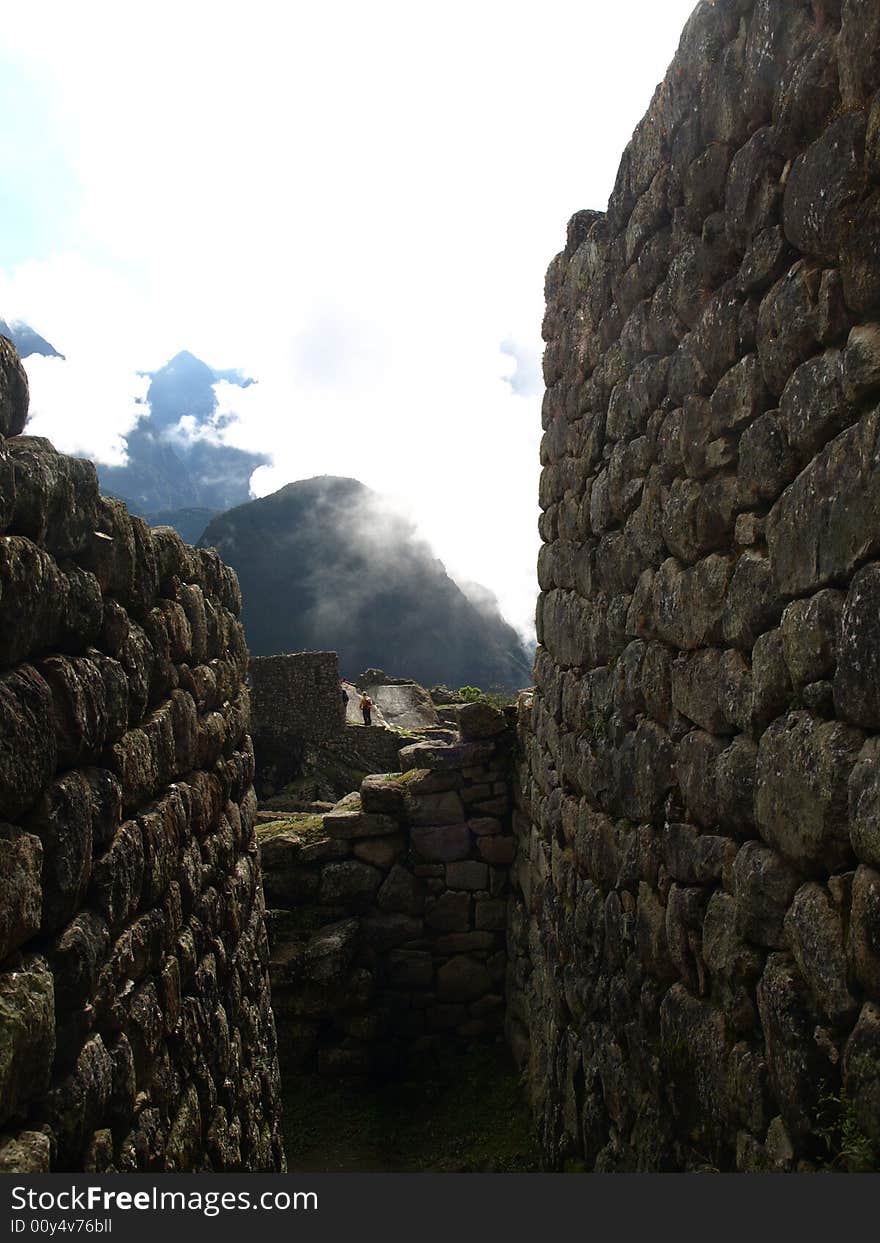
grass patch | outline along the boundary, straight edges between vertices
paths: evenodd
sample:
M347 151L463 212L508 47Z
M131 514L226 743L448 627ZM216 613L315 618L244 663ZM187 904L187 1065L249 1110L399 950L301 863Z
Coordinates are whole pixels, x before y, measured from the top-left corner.
M344 1171L425 1172L539 1172L540 1162L516 1069L505 1046L477 1046L459 1051L451 1048L421 1057L418 1066L396 1080L329 1080L312 1073L286 1076L283 1091L283 1125L289 1170L293 1172Z
M294 813L284 818L274 821L258 823L256 829L258 841L269 839L284 833L294 834L299 837L307 839L325 836L323 816L306 813Z

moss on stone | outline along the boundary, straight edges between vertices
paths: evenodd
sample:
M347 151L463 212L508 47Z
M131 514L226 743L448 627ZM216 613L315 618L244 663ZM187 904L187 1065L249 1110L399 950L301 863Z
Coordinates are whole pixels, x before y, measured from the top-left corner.
M258 841L269 839L285 833L293 834L302 839L311 839L325 835L323 816L305 813L291 815L279 820L261 823L256 825L256 833Z

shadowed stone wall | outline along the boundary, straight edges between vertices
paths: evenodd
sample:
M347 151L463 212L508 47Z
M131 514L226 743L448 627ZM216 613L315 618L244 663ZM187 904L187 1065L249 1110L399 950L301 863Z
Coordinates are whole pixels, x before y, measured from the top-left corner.
M338 659L336 652L301 652L253 658L250 668L253 691L254 734L270 742L284 742L292 738L310 742L321 742L341 735L345 722L345 710L342 699Z
M513 735L505 716L489 706L474 704L461 708L462 739L454 745L419 742L400 751L401 772L372 775L325 816L299 817L260 825L258 831L267 902L273 999L278 1026L280 1060L288 1089L295 1085L295 1071L313 1064L328 1074L392 1072L408 1051L425 1052L434 1041L499 1037L503 1023L508 875L515 848L510 829L509 773Z
M674 62L624 155L607 213L579 211L547 273L538 624L535 697L522 708L516 888L510 931L509 1036L527 1075L547 1159L599 1169L795 1169L833 1159L851 1169L880 1150L880 113L879 0L719 0L696 7ZM847 1127L863 1157L842 1151Z
M21 436L27 409L27 382L11 347L0 336L0 1171L282 1169L274 1024L270 1004L262 888L254 835L253 753L248 732L247 653L238 617L238 581L214 554L188 547L168 528L151 531L119 502L100 497L93 464L58 454L46 440Z

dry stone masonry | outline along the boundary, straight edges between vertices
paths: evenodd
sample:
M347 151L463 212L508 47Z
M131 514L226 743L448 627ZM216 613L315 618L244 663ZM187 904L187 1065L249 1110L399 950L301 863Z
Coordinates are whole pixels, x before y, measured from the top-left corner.
M513 732L503 713L480 703L459 710L461 736L454 744L423 742L407 746L399 753L403 772L370 775L328 814L261 824L258 829L268 912L273 1003L278 1025L280 1062L290 1090L295 1090L295 1071L314 1065L325 1074L392 1072L406 1054L438 1040L497 1037L503 1024L508 875L515 848L510 828L509 777Z
M274 1023L270 1007L262 888L254 835L253 753L248 733L247 653L237 616L241 603L236 578L213 553L187 547L170 528L151 530L118 502L100 497L93 464L58 454L47 441L21 435L27 411L27 381L10 345L0 336L0 1171L275 1170L282 1168Z
M527 1074L548 1162L601 1170L697 1168L786 1170L854 1160L839 1148L844 1130L861 1158L880 1149L880 0L718 0L696 6L670 70L625 153L607 212L579 211L548 271L536 686L519 719L525 759L518 784L516 894L509 935L508 1032Z

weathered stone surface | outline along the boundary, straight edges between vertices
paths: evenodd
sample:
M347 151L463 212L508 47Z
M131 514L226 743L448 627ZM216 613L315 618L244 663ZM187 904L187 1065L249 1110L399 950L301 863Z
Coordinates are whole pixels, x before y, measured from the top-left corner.
M0 1125L4 1125L35 1096L40 1097L48 1088L55 1047L55 1017L53 980L46 961L37 955L25 959L19 968L0 974L0 1094Z
M0 823L0 962L39 931L42 912L41 874L42 866L42 845L39 839L13 826Z
M715 890L707 905L702 930L702 953L706 966L717 982L727 1020L735 1030L747 1032L753 1028L756 1015L750 987L761 973L762 955L743 938L737 917L737 904L730 894Z
M815 1124L820 1083L829 1081L832 1065L829 1056L829 1043L816 1019L803 982L791 958L785 954L771 954L757 989L757 997L766 1046L767 1063L770 1085L788 1131L794 1141L804 1140Z
M489 876L487 864L474 860L458 862L451 862L446 865L446 882L450 888L471 891L487 890Z
M18 437L7 445L15 474L15 502L13 525L17 534L28 538L58 559L77 555L82 552L97 524L100 497L94 464L84 459L69 457L58 453L49 441L39 437Z
M859 402L880 390L880 324L870 323L854 326L850 332L842 358L842 387L846 400L851 403Z
M858 731L837 722L820 723L807 714L795 712L773 723L761 738L757 762L755 808L757 825L763 837L796 866L808 873L823 869L834 871L851 860L851 849L847 827L847 782L862 745L862 736Z
M360 789L361 805L365 812L384 814L394 816L402 815L404 811L404 787L401 783L399 773L370 774L365 777Z
M503 713L489 703L478 701L461 705L458 712L458 725L462 740L469 741L488 738L503 733L506 728L506 723Z
M873 1144L880 1142L880 1007L868 1002L862 1008L858 1021L845 1047L843 1062L843 1087L848 1099L853 1105L856 1121L862 1132Z
M849 778L849 814L850 838L855 856L862 862L880 869L880 740L871 736L866 741Z
M825 678L833 674L836 662L844 598L841 593L826 589L806 600L797 600L787 607L783 615L780 628L786 662L793 686L800 689L808 683Z
M89 882L93 845L92 814L89 788L81 774L73 771L53 782L28 817L26 824L29 831L40 839L43 851L42 887L43 891L42 930L47 933L58 928L69 920L82 903Z
M444 1001L471 1001L491 991L491 984L488 972L483 964L466 956L455 956L437 970L437 996Z
M358 924L356 920L350 919L327 925L309 939L302 956L302 972L306 979L318 983L326 983L337 980L345 975L351 966L357 950L358 934Z
M862 732L879 730L876 605L868 585L880 552L877 436L880 429L880 66L876 0L804 4L721 0L696 7L675 61L623 158L607 215L584 226L548 272L541 537L535 688L518 721L514 831L518 851L510 879L506 1032L525 1074L546 1162L554 1169L575 1158L596 1170L680 1168L690 1162L767 1172L811 1168L823 1143L819 1082L838 1092L840 1056L868 987L856 974L853 911L859 909L861 973L871 979L865 875L880 860L880 754Z
M440 895L427 912L426 921L427 926L438 931L451 932L467 931L471 926L471 899L468 893L447 891Z
M353 853L355 857L374 866L384 869L389 868L404 848L405 840L403 834L373 839L362 839L353 843Z
M398 830L398 822L393 816L382 813L371 813L362 810L359 795L347 796L352 802L343 801L335 807L333 811L324 816L324 827L329 837L346 840L377 837L387 834L395 834Z
M443 772L469 765L476 765L491 759L494 753L493 745L489 739L471 742L464 742L454 746L431 743L417 743L402 749L399 755L401 770L406 772L412 769L427 769L433 772Z
M470 832L466 823L432 827L418 827L413 830L411 836L414 849L421 858L429 862L448 862L467 858L471 848L471 839Z
M671 692L673 707L709 733L720 733L728 731L728 722L719 699L721 653L718 649L710 648L677 657L672 666Z
M757 324L757 347L765 383L772 394L780 396L794 368L816 350L818 343L819 322L818 315L819 271L804 260L797 263L771 288L761 303Z
M725 866L736 855L736 847L728 839L710 834L701 833L694 826L686 824L669 824L662 835L661 844L664 864L670 876L685 885L709 884L720 880Z
M725 748L727 740L712 735L702 730L692 730L682 738L679 747L676 773L683 802L689 814L698 824L709 827L715 824L718 818L715 771L718 756Z
M767 540L774 580L780 593L791 596L813 591L851 573L857 564L880 549L874 518L880 506L880 470L877 466L876 443L880 413L874 409L841 434L819 453L782 495L768 515Z
M832 264L836 262L846 218L845 209L861 195L865 136L865 115L856 111L843 116L829 125L815 142L795 160L785 184L783 219L787 239L802 252L816 256Z
M42 1132L32 1131L23 1131L14 1136L0 1136L0 1172L7 1174L44 1174L50 1172L51 1145L49 1136Z
M375 893L382 881L382 873L376 868L357 860L346 860L330 863L322 869L319 892L320 900L326 903L333 903L349 899L362 897L368 901Z
M836 350L828 350L802 363L793 373L781 395L779 402L779 425L785 442L799 463L806 461L851 422L853 418L851 400L845 395L841 354Z
M754 803L755 773L757 761L757 745L750 739L740 734L715 760L715 791L719 825L724 830L738 836L749 836L754 828Z
M57 746L53 724L51 692L43 679L30 666L22 666L0 678L0 815L15 820L34 803L54 772L57 760Z
M745 704L746 720L738 716L736 723L743 728L763 729L775 718L785 712L791 703L793 691L784 653L784 646L780 628L763 633L755 642L752 652L751 685L751 702ZM741 691L746 694L748 687L742 686Z
M410 823L421 826L460 825L465 817L464 805L458 791L448 791L446 792L418 794L407 798L407 818Z
M665 560L654 579L652 597L653 615L658 636L673 646L687 651L710 643L720 637L720 625L725 594L733 567L727 558L713 554L691 568L685 568L673 559Z
M722 619L722 631L726 642L745 650L753 648L759 637L777 622L782 608L782 603L774 587L768 558L759 552L750 550L743 553L738 559L726 594Z
M29 392L27 376L21 363L14 345L5 336L0 336L0 437L17 436L22 432L27 418L29 401Z
M864 567L854 576L842 611L837 656L837 667L834 677L834 705L838 715L851 723L868 728L880 728L880 565L874 564Z
M797 891L785 919L784 930L796 963L819 1009L834 1025L843 1025L853 1020L857 1009L856 1001L847 988L847 966L843 923L833 907L827 890L815 883L808 883Z
M862 865L856 870L852 888L852 906L850 918L849 944L857 980L869 998L875 1002L880 1001L880 872Z
M737 927L743 937L756 944L782 949L787 943L783 929L785 916L800 883L798 875L776 852L759 842L751 841L742 845L732 865Z
M415 915L421 914L424 909L426 892L424 884L402 865L395 864L382 884L377 895L378 906L383 910Z

